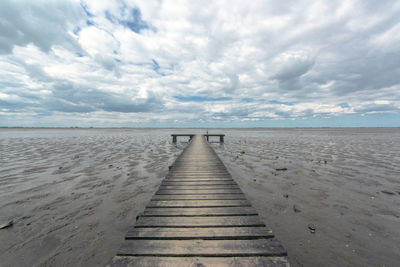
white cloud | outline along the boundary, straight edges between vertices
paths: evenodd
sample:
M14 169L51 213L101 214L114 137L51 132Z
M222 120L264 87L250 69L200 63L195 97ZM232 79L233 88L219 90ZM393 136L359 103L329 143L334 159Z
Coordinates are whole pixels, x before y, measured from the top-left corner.
M180 123L224 121L236 121L317 117L335 117L349 114L398 113L400 108L400 51L398 47L400 31L397 15L400 11L400 4L393 2L376 3L372 1L293 1L289 2L261 1L244 2L240 1L142 1L135 3L128 1L72 1L1 1L0 9L0 120L9 121L16 116L34 120L36 115L48 118L71 118L71 114L85 114L85 121L108 123L148 122L165 123L176 121Z

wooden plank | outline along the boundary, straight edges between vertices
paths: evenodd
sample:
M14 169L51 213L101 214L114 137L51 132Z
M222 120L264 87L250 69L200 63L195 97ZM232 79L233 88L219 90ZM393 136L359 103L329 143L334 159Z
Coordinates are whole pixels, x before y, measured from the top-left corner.
M189 170L193 170L197 171L202 170L200 171L208 170L212 170L210 169L217 170L222 170L227 171L226 167L223 165L212 165L208 163L207 163L203 165L193 165L187 166L191 163L183 163L183 164L171 166L171 171L178 171L182 170L184 171ZM185 166L186 164L186 168Z
M222 175L229 176L231 175L227 172L221 172L209 171L210 170L206 171L190 172L175 172L171 171L168 175L172 176L176 175L177 176L182 176L193 175L191 176L200 175L198 176L205 175Z
M170 174L171 175L202 175L200 174L209 175L219 175L221 174L226 175L230 175L228 171L224 170L225 171L210 171L210 169L208 168L203 170L193 171L180 171L178 167L177 166L175 170L171 169Z
M223 175L181 175L176 175L172 176L168 175L167 174L166 179L188 179L192 180L197 179L216 179L214 180L221 179L232 179L232 177L231 176Z
M286 267L290 267L287 257L216 257L157 257L147 256L143 257L137 256L133 257L121 256L115 256L107 266L108 267L119 267L123 266L130 267L134 267L138 266L145 267L177 267L200 266L216 266L220 267L243 266L265 266Z
M186 174L187 173L201 174L203 173L207 174L211 173L213 174L224 173L228 173L228 171L224 169L220 168L216 168L214 169L209 167L205 167L203 168L196 168L188 169L176 168L171 170L171 174L175 174L182 173Z
M190 174L173 174L169 173L166 177L183 178L231 178L231 175L227 174L214 174L208 173Z
M242 200L246 199L244 194L210 194L200 195L202 194L194 195L186 195L182 194L184 195L154 195L152 199L153 201L156 200L199 200L203 199L214 200L229 199L233 200L238 199L242 199Z
M166 178L162 181L169 182L218 182L220 181L225 182L229 182L233 181L236 182L231 178Z
M217 168L214 171L212 168L208 167L201 168L190 170L189 169L185 170L182 169L178 167L172 167L170 171L171 174L180 174L178 173L187 174L193 173L196 174L203 174L201 173L208 174L216 174L220 173L229 174L229 173L227 170L227 169L221 167Z
M180 166L173 165L175 166L171 167L177 169L175 170L184 171L192 171L192 170L196 171L211 170L215 170L219 171L222 170L226 170L225 166L221 165L215 165L207 164L202 166L195 164L197 165L192 164L192 165L187 164L183 164Z
M178 169L183 168L181 169L188 168L217 168L226 169L226 167L221 163L219 163L215 164L210 162L206 162L200 163L191 161L187 161L185 162L176 163L176 161L172 166L172 168Z
M182 190L176 191L178 190L164 190L160 189L155 193L158 195L165 194L182 195L182 194L186 195L191 194L193 195L198 194L203 194L201 195L208 194L232 194L239 193L241 194L242 192L239 187L234 189L202 189L186 190Z
M131 228L128 232L125 239L166 239L175 240L202 239L208 240L227 239L264 239L273 238L274 236L271 231L264 227L229 227L225 228Z
M257 215L257 211L252 207L224 207L202 208L146 208L141 216L226 216L253 215Z
M212 179L164 179L161 185L191 185L202 184L207 185L220 184L237 185L236 181L232 179L220 179L216 180Z
M134 227L232 227L261 226L265 226L258 216L220 216L216 217L139 217Z
M286 250L282 246L280 242L276 240L266 239L257 239L255 240L125 240L120 249L118 250L117 255L122 256L168 256L191 257L197 257L201 256L212 257L259 256L287 256Z
M161 207L159 208L166 207L222 207L224 206L229 207L233 207L250 206L251 205L249 201L247 200L159 200L155 201L150 201L147 207Z
M235 185L204 185L200 186L194 185L161 185L158 190L199 190L218 189L235 189L239 188L237 184L233 184Z
M205 181L169 181L165 180L160 184L163 186L207 186L211 186L218 185L216 186L225 185L237 185L237 183L232 180L228 181L209 181L211 180Z
M236 182L223 183L213 182L215 183L209 182L211 183L197 182L192 182L188 183L184 182L167 182L169 183L163 182L165 183L161 183L160 188L161 189L164 187L175 187L178 189L186 188L189 189L208 188L238 188L238 184L234 183Z
M170 175L203 175L201 174L208 175L217 175L221 174L228 175L230 174L226 171L220 171L212 170L208 168L207 169L195 171L180 171L182 170L176 171L171 171Z
M215 179L220 178L232 178L232 176L228 174L222 173L185 173L187 174L181 173L171 173L167 175L166 178L182 178L180 179L188 178L190 179L205 178Z

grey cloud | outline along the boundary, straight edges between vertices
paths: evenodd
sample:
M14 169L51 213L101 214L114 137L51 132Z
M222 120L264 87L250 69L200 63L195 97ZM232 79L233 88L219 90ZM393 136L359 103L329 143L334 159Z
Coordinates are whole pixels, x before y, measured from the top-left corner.
M297 78L306 73L312 68L314 64L314 60L308 59L295 59L291 60L283 65L276 75L275 74L272 78L277 80L282 81L292 80Z
M51 90L51 94L40 95L22 90L13 92L13 95L19 97L15 99L5 100L0 100L0 106L14 112L18 112L28 108L34 108L38 111L42 112L49 111L56 111L68 113L74 112L79 113L88 113L96 111L103 111L114 112L131 113L150 112L161 111L164 106L163 101L155 95L150 93L146 98L131 97L121 94L102 91L96 89L83 86L64 80L57 79L46 85L46 89Z
M104 55L100 54L96 54L95 59L95 60L107 70L109 71L113 71L115 73L116 77L121 77L121 74L119 66L117 63L116 59L115 59L111 56Z
M354 109L356 113L364 114L367 113L379 113L390 112L395 113L400 111L400 107L390 103L386 104L382 104L370 103Z
M131 98L126 96L126 95L103 91L83 86L81 87L70 82L65 81L63 82L59 82L52 88L54 89L53 94L56 99L64 101L64 103L68 103L68 108L65 112L72 112L76 106L78 108L73 112L82 112L81 107L85 107L90 111L99 110L121 112L126 113L147 112L161 110L163 107L163 102L154 95L150 94L147 98Z
M43 51L48 52L53 45L59 45L73 49L80 50L79 44L68 33L69 24L79 24L84 17L84 13L80 5L67 1L62 1L46 2L45 6L42 1L16 1L2 0L0 3L0 54L5 54L10 53L15 45L24 46L32 43Z
M15 110L19 110L25 108L27 105L24 104L19 101L11 100L1 100L0 98L0 107L10 110L15 111Z
M310 58L300 58L292 57L294 58L289 58L289 60L283 64L275 75L270 78L274 79L278 81L281 88L287 90L297 90L301 89L301 85L299 84L299 80L301 76L307 73L314 65L315 61Z
M49 77L47 74L39 64L26 64L25 62L21 62L21 65L23 65L27 73L30 77L32 80L36 81L45 82L49 82L53 81L53 78Z
M376 55L375 56L362 58L357 64L353 64L346 69L351 73L356 74L355 77L345 77L343 78L352 85L338 92L348 94L357 91L363 91L368 90L372 91L395 85L400 85L400 53L398 54Z

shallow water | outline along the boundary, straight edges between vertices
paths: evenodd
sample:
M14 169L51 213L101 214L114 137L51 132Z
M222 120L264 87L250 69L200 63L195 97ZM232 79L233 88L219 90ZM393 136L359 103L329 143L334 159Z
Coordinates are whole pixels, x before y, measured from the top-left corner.
M293 266L395 266L399 263L400 213L400 129L216 129L209 132L226 134L225 145L213 144L213 146L264 220L288 250ZM2 266L103 266L116 252L129 226L134 224L135 218L143 209L168 171L168 167L182 150L186 143L171 144L170 133L204 133L206 130L180 129L0 129L0 223L11 219L15 222L12 227L0 230L0 257ZM313 235L306 226L312 222L317 229Z

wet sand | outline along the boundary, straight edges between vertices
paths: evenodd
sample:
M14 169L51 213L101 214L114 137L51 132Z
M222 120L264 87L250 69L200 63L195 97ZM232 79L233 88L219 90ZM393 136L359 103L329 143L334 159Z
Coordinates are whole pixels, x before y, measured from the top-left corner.
M215 149L260 215L287 249L293 266L397 266L400 261L400 129L277 129L250 130L221 129L209 133L226 133L225 145L213 144ZM14 225L5 229L0 229L0 266L104 266L115 254L129 227L134 224L135 218L144 208L168 171L168 167L181 152L185 144L172 145L170 133L204 133L206 130L154 129L0 129L0 223L13 219ZM309 224L313 224L316 229L315 233L310 233Z
M287 249L292 266L400 266L400 129L279 129L275 130L229 130L224 146L212 145L263 219ZM309 224L315 227L315 233L310 233Z
M62 129L46 130L0 129L1 156L0 161L0 224L5 221L14 220L14 226L0 230L0 266L104 266L121 244L129 226L134 224L135 218L144 208L158 187L162 179L168 171L168 166L181 151L182 145L176 147L171 144L170 136L161 131L153 131L151 137L148 130L98 130Z

